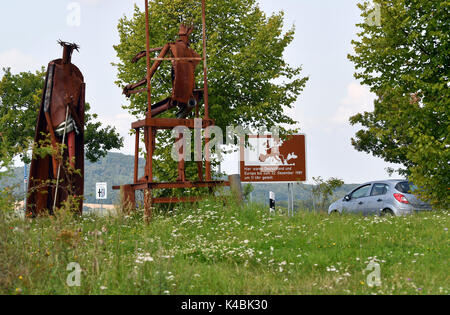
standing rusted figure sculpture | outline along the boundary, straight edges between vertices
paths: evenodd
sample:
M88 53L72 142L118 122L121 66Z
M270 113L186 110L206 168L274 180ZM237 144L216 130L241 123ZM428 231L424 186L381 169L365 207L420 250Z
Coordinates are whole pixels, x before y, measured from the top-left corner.
M65 144L67 148L62 155L62 160L58 158L58 154L41 158L35 155L34 151L30 171L30 180L28 192L27 212L33 216L42 214L47 211L51 214L57 208L72 194L76 197L82 197L84 188L84 123L85 101L85 85L83 76L79 69L71 63L72 52L79 49L77 45L60 41L59 43L63 48L63 59L52 60L49 64L35 134L35 144L37 145L49 135L54 150L61 150L61 144ZM77 211L82 213L82 200ZM67 171L69 168L78 172Z

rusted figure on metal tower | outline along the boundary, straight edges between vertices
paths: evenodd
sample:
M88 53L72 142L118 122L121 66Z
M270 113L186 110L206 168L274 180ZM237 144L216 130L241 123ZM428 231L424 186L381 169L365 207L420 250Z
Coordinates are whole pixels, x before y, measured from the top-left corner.
M203 95L203 90L195 90L195 70L197 66L202 59L200 55L195 52L190 46L189 37L194 28L181 24L179 32L179 37L175 42L166 44L164 47L150 49L151 52L160 51L158 58L154 58L155 62L150 69L150 78L152 78L161 64L163 60L168 60L172 61L172 96L151 106L151 116L155 117L164 112L176 106L180 109L177 114L177 118L186 118L195 107ZM127 85L124 89L124 94L128 96L134 93L143 91L134 89L147 84L147 78L144 78L136 84ZM142 51L133 58L132 62L136 63L142 58L146 57L146 51ZM166 58L169 54L171 56Z
M192 32L193 28L182 24L179 30L179 37L175 42L166 44L165 46L151 49L149 45L150 40L149 19L149 2L145 0L146 44L146 49L135 56L132 61L137 62L142 58L146 57L147 70L146 77L137 83L128 85L124 89L124 94L128 96L136 93L147 92L147 106L146 119L132 123L132 128L136 131L134 177L134 183L129 185L113 186L113 189L121 189L123 194L123 202L124 208L135 208L135 190L145 191L145 209L147 218L151 217L151 208L153 204L165 203L194 202L200 198L194 197L185 197L153 198L152 190L159 189L212 188L219 186L229 186L229 182L217 181L212 180L210 156L209 149L205 149L205 161L198 161L198 181L190 181L186 180L182 145L179 151L178 178L176 182L155 182L153 175L153 160L156 132L161 129L171 129L181 126L191 129L200 128L206 130L206 145L210 141L207 128L214 125L214 121L210 119L209 112L206 48L206 9L205 0L202 0L202 23L203 53L202 57L189 47L189 37ZM153 105L151 97L151 80L163 61L172 61L172 96ZM138 178L140 136L143 129L147 152L145 174L142 178ZM195 89L195 70L200 61L203 61L203 74L204 82L203 89ZM162 113L166 112L174 107L178 107L177 118L156 118ZM199 101L204 100L204 116L200 117ZM187 117L194 109L197 120ZM158 58L151 58L151 52L160 52ZM182 140L183 134L180 134L177 141ZM143 89L137 89L144 85L148 85Z
M195 108L203 96L203 90L199 89L195 89L195 70L202 58L190 46L189 37L193 31L193 27L181 24L179 30L178 39L174 42L168 43L163 47L150 49L151 52L161 51L152 66L149 75L151 79L155 74L164 59L172 62L172 95L164 100L152 105L151 106L151 116L147 110L146 117L155 117L175 107L179 109L176 117L180 119L186 118ZM132 94L144 91L135 89L147 84L147 78L144 78L137 83L127 85L124 89L123 93L128 97ZM181 156L178 165L178 181L186 181L185 170L185 161ZM135 63L147 56L146 51L142 51L133 58L132 62ZM155 141L157 130L153 128L152 141L153 151L155 148ZM144 132L145 142L148 151L149 140L148 132ZM148 181L148 173L139 180L142 181ZM183 136L181 133L176 141L181 141ZM183 152L178 152L182 156Z
M34 142L37 145L49 135L54 150L61 150L63 144L68 148L61 154L56 154L42 158L33 153L33 157L30 170L28 194L27 211L30 215L35 216L46 212L53 213L54 209L60 207L70 194L81 197L83 196L84 186L84 132L85 94L85 85L83 76L79 69L70 62L74 51L79 49L78 45L59 41L59 43L63 48L63 57L49 62L37 123ZM67 162L77 172L68 172ZM80 201L78 212L82 213L82 202ZM62 160L57 156L62 155Z

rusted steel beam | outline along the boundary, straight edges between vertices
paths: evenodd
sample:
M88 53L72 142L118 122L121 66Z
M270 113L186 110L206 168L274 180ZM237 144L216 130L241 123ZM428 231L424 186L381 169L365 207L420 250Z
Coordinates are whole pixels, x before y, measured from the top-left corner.
M145 12L146 34L146 65L147 67L146 80L148 92L147 95L148 106L147 111L147 118L152 118L151 107L152 103L151 92L151 79L153 75L150 70L154 68L153 73L155 72L161 62L156 62L151 67L150 52L150 36L149 13L149 5L147 0L145 0ZM145 175L149 181L153 181L153 148L152 144L153 140L153 129L144 128L144 132L146 133L148 139L148 143L146 143L147 154L146 161L145 171ZM160 57L164 57L168 50L168 45L165 45L159 56ZM148 210L146 206L146 211Z
M123 208L126 213L128 213L136 208L135 196L135 192L134 188L130 185L120 186L120 188Z
M166 111L170 108L174 106L171 102L170 99L166 99L168 100L165 100L165 105L164 102L164 101L157 105L160 105L157 108L153 108L153 106L157 107L154 104L152 107L152 117L154 117ZM164 105L162 105L163 103Z
M148 77L151 79L161 64L161 61L157 61L149 68L148 73L149 73ZM162 59L166 56L170 49L170 45L168 44L166 44L163 48L158 56L158 58ZM150 58L149 56L149 60L150 62Z
M212 181L210 182L185 182L163 183L148 183L148 186L153 189L168 189L173 188L171 189L182 188L203 188L221 186L230 186L229 182L216 181Z
M127 85L124 89L123 93L127 96L131 94L133 94L145 91L149 91L149 89L148 78L152 78L161 64L163 60L159 60L154 63L150 68L149 66L147 71L148 75L137 83ZM166 44L163 48L161 52L158 57L159 59L163 59L169 51L170 49L170 45ZM133 90L141 86L145 85L146 83L147 85L146 89L137 91L138 92L133 92ZM150 96L151 94L151 84L150 86ZM148 62L150 63L151 58L147 58L150 60ZM147 101L151 101L151 97Z
M148 110L150 113L150 118L151 116L151 77L150 70L151 66L150 59L150 36L149 15L149 5L147 0L145 0L145 9L146 37L146 61L147 71L146 76L148 95Z
M51 63L48 68L47 79L45 90L45 94L43 95L44 101L43 109L46 122L47 122L47 131L49 132L52 146L55 151L57 150L57 144L58 140L57 139L54 131L53 124L50 113L50 105L52 96L54 81L55 64ZM54 156L52 156L53 174L56 179L56 170L58 164Z
M53 124L50 115L48 112L45 112L44 114L47 124L47 129L50 135L51 145L52 143L52 148L56 151L58 147L57 145L58 141L56 138L56 136L53 127L52 128ZM53 154L52 156L53 174L56 179L57 173L56 175L58 165L58 161L57 163L56 158Z
M210 145L209 147L210 140L208 132L208 130L206 130L205 145L205 165L206 181L210 181L212 180L211 171L210 152Z
M197 164L198 173L198 177L199 181L203 181L204 180L203 175L203 163L202 161L198 161Z
M205 118L209 120L209 96L208 91L209 93L208 84L208 78L207 74L208 70L207 64L206 31L206 9L205 0L202 0L202 25L203 47L203 57L204 79L204 98L205 114Z
M202 61L203 59L204 58L198 57L181 57L175 58L167 57L165 58L151 58L152 61Z
M185 166L184 151L184 146L180 146L178 153L178 160L179 158L178 167L178 176L177 181L180 182L186 182ZM179 133L178 137L175 142L182 141L183 137L183 133Z
M134 174L134 182L135 184L138 183L138 176L139 158L139 153L140 135L140 129L136 129L135 149Z
M132 59L132 63L136 63L141 59L144 57L146 57L146 50L140 52ZM164 48L162 47L156 47L158 48L154 48L150 49L150 52L155 52L160 51Z
M149 118L143 120L132 123L132 129L135 129L147 127L154 127L158 129L171 129L178 126L184 126L190 129L194 129L195 125L194 120L190 119L183 119L161 118ZM203 129L214 125L214 120L202 120L202 127Z
M202 200L205 198L199 197L163 197L159 198L155 198L152 200L153 204L164 204L183 203L194 203Z
M202 0L202 18L203 52L203 56L204 78L204 99L205 119L209 119L209 99L208 78L207 74L208 70L207 64L206 31L206 7L205 0ZM205 140L206 145L207 149L205 153L206 157L205 166L206 177L206 181L211 181L211 170L210 155L210 151L208 145L210 139L207 133Z
M152 196L152 190L148 189L145 191L144 192L144 211L145 209L144 216L145 222L148 224L151 219L152 215L152 207L154 203L153 200L154 200Z
M226 187L230 185L230 182L218 181L211 181L209 182L163 182L159 183L153 182L145 183L141 183L130 185L134 190L157 189L168 189L189 188L202 188L215 187L217 186L222 187ZM117 190L121 189L121 186L113 186L113 190Z
M147 88L143 89L137 90L133 90L127 91L128 95L136 94L141 93L147 92Z

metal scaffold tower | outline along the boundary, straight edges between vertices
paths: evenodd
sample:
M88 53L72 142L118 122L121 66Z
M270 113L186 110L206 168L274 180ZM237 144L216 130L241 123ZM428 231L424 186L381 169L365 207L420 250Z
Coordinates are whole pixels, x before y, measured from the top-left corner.
M151 217L151 209L154 204L188 202L198 201L200 197L163 197L157 198L153 196L153 190L161 189L200 188L213 188L219 186L229 186L229 182L212 180L209 144L210 136L206 131L205 142L206 146L205 161L198 161L198 181L187 181L185 174L185 161L182 157L178 163L178 178L176 182L155 182L154 177L153 166L156 134L158 130L171 129L182 126L192 130L196 128L206 129L214 125L214 121L210 118L209 106L207 56L206 49L206 11L205 0L202 0L202 23L203 53L202 57L189 48L189 36L193 29L182 24L180 28L179 38L176 43L170 43L158 48L150 48L150 36L149 3L145 0L146 49L135 56L133 63L146 56L146 77L138 83L129 85L125 88L124 93L128 96L136 93L147 92L147 102L148 106L145 119L133 123L131 128L135 130L135 145L134 182L128 185L114 186L113 189L122 191L124 208L135 208L135 191L144 191L144 199L145 213L147 218ZM163 61L172 62L174 76L172 97L152 105L152 88L151 79ZM146 151L146 160L145 175L140 178L138 173L139 165L140 135L143 131ZM195 82L194 74L195 66L203 60L203 89L193 89ZM158 115L177 105L181 110L176 118L157 118ZM200 101L202 97L204 101L204 116L200 118ZM195 119L186 119L187 115L195 108ZM187 93L193 97L186 102L181 97ZM158 58L151 58L151 53L160 51ZM146 84L146 88L139 90L133 89ZM183 136L181 132L177 140L183 140ZM179 154L183 157L183 148L180 148ZM197 125L201 120L201 126ZM167 57L170 52L171 56Z

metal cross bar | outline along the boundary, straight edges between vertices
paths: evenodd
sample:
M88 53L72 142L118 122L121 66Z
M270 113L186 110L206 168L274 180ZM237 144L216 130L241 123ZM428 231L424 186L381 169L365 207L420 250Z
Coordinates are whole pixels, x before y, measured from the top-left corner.
M208 71L207 64L206 36L206 9L205 0L202 0L202 22L203 44L203 55L204 77L204 97L205 115L205 119L209 120L209 95L207 71ZM211 181L211 166L210 159L209 140L210 142L209 134L206 134L205 142L206 146L206 160L205 165L206 177L206 181Z
M146 29L146 51L147 73L147 83L148 95L147 99L148 103L148 110L147 112L148 118L152 118L151 109L151 72L150 74L151 67L150 48L149 11L149 7L148 0L145 0L145 7ZM153 150L152 146L153 138L153 133L151 127L150 130L143 131L148 134L149 142L147 158L147 166L146 175L148 175L148 180L153 182Z
M193 58L185 57L180 57L176 58L151 58L152 61L199 61L203 60L203 58L199 58L191 57Z

